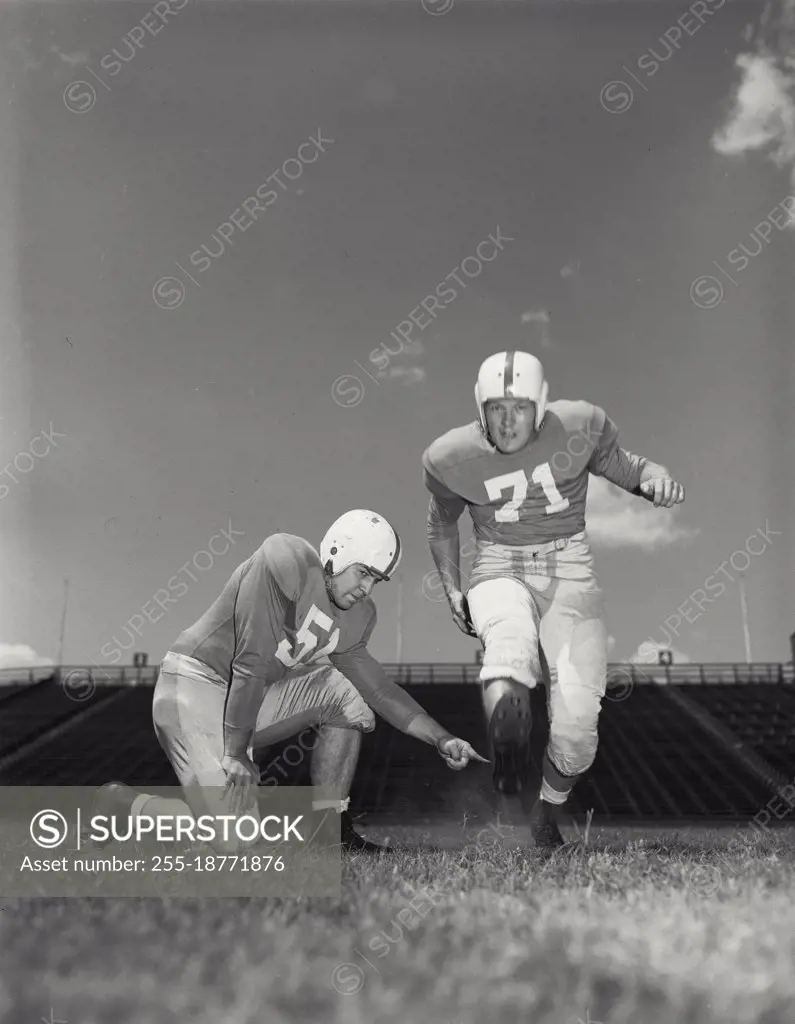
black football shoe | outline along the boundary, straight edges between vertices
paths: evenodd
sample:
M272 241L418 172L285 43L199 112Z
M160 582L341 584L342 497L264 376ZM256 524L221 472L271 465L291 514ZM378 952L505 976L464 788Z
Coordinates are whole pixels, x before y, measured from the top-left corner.
M355 852L385 854L394 852L394 848L369 841L357 833L353 825L353 818L347 810L341 813L341 845L343 850L347 852Z
M125 784L117 782L111 782L100 787L95 796L91 813L91 820L96 816L114 817L122 819L131 815L134 800L140 795L138 791ZM90 839L90 831L86 827L83 831L83 838L97 848L103 849L115 840L110 836L104 840Z
M530 832L536 849L551 851L565 845L565 841L560 831L557 819L558 811L556 806L546 802L539 797L530 814L529 819Z
M516 684L511 691L503 695L495 707L489 723L489 742L493 759L493 780L495 791L505 795L516 795L526 787L530 758L530 736L532 721L530 691L527 687Z

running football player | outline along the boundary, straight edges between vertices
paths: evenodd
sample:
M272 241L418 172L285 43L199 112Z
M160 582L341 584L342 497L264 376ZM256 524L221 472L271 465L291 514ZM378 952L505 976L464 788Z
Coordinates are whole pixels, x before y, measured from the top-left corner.
M557 674L548 684L547 701L550 723L540 794L530 813L530 827L536 846L552 848L563 843L557 816L578 778L592 765L597 749L597 722L606 685L607 643L602 592L595 573L584 521L589 472L668 508L684 500L684 490L664 467L620 448L616 426L601 408L585 401L547 401L548 387L540 361L529 353L499 352L482 362L475 389L478 420L452 430L437 439L423 454L425 487L431 492L427 524L429 544L456 624L463 632L480 638L483 648L480 680L494 766L494 784L498 792L516 794L526 785L531 720L529 691L544 677L544 660ZM461 581L458 519L466 508L474 524L475 558L465 597Z
M366 648L377 620L372 587L392 576L401 559L401 539L386 519L368 510L353 510L340 517L327 532L318 552L304 539L283 533L270 536L255 553L235 570L218 599L195 624L183 632L164 659L152 699L155 732L175 771L187 802L149 795L115 782L101 789L95 813L148 817L256 812L254 798L259 777L253 753L309 727L319 728L319 739L312 751L311 776L313 786L331 788L339 799L314 803L316 811L331 807L341 813L342 846L354 850L382 850L356 834L347 811L348 797L358 758L362 733L375 729L374 710L399 730L435 747L450 768L459 770L473 759L484 761L466 741L456 738L436 723L404 689L392 682ZM332 665L315 664L326 656Z

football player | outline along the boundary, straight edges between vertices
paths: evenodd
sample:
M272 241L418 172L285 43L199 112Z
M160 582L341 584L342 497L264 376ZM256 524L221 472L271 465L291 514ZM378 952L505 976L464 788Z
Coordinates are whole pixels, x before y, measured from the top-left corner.
M356 834L346 808L363 734L375 728L374 710L401 731L435 747L451 769L462 769L472 759L484 761L468 743L449 734L400 686L392 682L366 648L376 623L376 607L370 595L375 585L392 577L401 559L401 540L387 519L369 510L353 510L340 517L326 533L318 552L302 538L282 533L270 536L252 556L235 570L218 599L195 624L183 632L164 658L152 700L155 732L175 771L187 802L152 796L115 782L101 789L94 813L149 817L256 812L254 797L259 778L253 752L313 726L319 728L319 739L312 751L311 784L333 789L338 800L315 802L316 811L331 807L341 813L342 846L352 850L382 850ZM325 657L331 664L317 665Z
M442 435L423 453L424 482L431 495L428 516L428 541L456 624L463 632L480 638L483 648L480 676L497 792L518 793L526 784L531 720L529 691L543 678L547 664L556 670L556 678L548 681L549 738L544 759L542 788L529 816L535 845L552 849L563 842L557 817L577 779L592 765L597 749L597 722L606 685L607 643L602 593L596 577L584 523L589 472L667 508L684 500L684 490L664 467L620 448L616 426L601 408L585 401L548 401L548 386L540 361L528 353L515 351L493 354L481 365L475 389L478 419ZM466 594L462 590L458 520L467 508L474 526L475 556Z

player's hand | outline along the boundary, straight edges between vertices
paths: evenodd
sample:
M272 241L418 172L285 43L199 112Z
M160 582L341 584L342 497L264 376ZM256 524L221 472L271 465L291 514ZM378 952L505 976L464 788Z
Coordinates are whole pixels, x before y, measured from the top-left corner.
M226 783L224 789L224 796L229 802L229 809L231 814L238 814L252 806L256 795L256 788L259 782L259 771L254 763L247 757L233 757L225 754L221 762L221 766L226 776Z
M655 507L664 507L669 508L676 504L683 502L685 498L685 488L666 474L645 481L640 484L640 490L649 500L653 501Z
M454 770L461 770L469 764L470 760L475 760L485 764L490 762L478 754L468 742L459 738L451 738L439 742L438 749L448 767Z
M454 622L462 632L469 636L475 637L477 634L471 622L467 600L464 594L460 591L452 591L448 596L448 600Z

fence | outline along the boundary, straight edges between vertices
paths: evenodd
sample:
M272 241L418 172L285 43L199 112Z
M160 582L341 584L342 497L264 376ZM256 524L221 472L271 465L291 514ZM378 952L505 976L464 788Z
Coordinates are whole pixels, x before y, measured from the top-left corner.
M701 685L736 683L792 685L795 681L795 665L791 663L707 663L668 665L611 664L607 667L609 683L640 685L690 684ZM154 686L160 666L156 664L140 668L130 666L112 667L83 666L41 667L0 670L0 686L32 684L51 678L70 681L77 686L81 677L97 686ZM384 667L389 677L401 685L478 683L479 666L475 664L427 664L419 663L399 664L386 663Z

